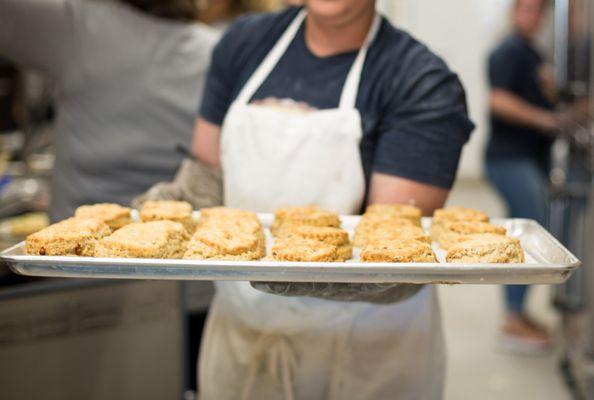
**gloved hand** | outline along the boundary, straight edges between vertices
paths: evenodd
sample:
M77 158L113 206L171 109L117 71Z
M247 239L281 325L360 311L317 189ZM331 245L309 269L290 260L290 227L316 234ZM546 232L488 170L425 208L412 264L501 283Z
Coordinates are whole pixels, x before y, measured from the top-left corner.
M190 158L186 158L182 162L172 182L161 182L156 184L143 194L135 198L131 203L134 208L139 208L145 201L152 200L175 200L186 201L192 204L194 208L201 208L222 205L222 173L220 170L210 167Z
M346 283L312 282L251 282L252 287L266 293L284 296L297 296L314 297L328 300L358 302L366 302L382 304L396 303L408 299L417 293L424 285L416 284L370 283Z

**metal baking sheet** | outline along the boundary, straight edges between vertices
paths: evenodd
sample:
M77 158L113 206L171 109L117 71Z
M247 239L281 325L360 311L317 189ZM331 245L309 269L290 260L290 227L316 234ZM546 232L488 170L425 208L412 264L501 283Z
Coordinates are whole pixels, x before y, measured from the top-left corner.
M359 263L357 248L352 259L344 263L319 263L260 261L222 261L202 260L102 258L55 256L32 256L24 254L24 241L0 253L0 259L18 274L49 277L166 280L205 280L334 282L393 282L427 284L547 284L562 283L581 262L535 221L523 219L493 219L492 223L504 226L510 236L520 239L526 254L526 264L461 264L445 263L445 253L434 244L434 249L440 263ZM358 221L359 216L342 216L342 227L352 233ZM273 216L269 214L259 214L260 219L266 228L271 224ZM430 226L431 218L423 218L423 225L426 230ZM266 230L269 249L272 242L271 234Z

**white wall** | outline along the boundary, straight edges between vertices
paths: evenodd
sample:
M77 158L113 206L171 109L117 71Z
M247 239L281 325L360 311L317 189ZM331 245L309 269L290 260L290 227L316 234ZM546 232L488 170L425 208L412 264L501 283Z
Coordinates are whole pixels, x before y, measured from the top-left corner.
M449 65L451 69L458 73L467 91L467 99L471 116L477 127L470 141L465 148L459 178L481 178L483 170L483 150L487 135L486 97L487 93L485 61L489 51L506 30L510 0L378 0L378 7L397 27L407 30L441 56Z

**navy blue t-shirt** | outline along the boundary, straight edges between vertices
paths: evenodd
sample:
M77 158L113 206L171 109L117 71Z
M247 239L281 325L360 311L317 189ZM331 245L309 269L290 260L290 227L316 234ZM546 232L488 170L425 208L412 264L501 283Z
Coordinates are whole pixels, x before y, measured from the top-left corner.
M474 126L468 118L464 91L458 79L441 60L409 35L395 28L383 17L378 34L368 51L355 105L362 116L363 135L361 146L361 158L368 183L371 172L388 174L449 189L454 180L462 148ZM227 111L243 86L277 41L298 12L300 8L289 8L279 13L246 15L232 24L214 51L199 115L212 123L221 125ZM312 108L325 109L337 107L346 77L356 56L356 50L327 57L317 57L306 46L303 25L275 68L251 99L287 98L308 103Z
M515 33L502 42L490 55L488 69L491 88L501 88L513 93L534 106L547 109L552 109L552 105L546 97L539 82L539 69L543 62L542 57L529 42ZM491 127L491 135L487 149L487 158L523 158L527 157L541 161L545 161L548 156L552 140L537 130L510 122L495 116L491 115L490 119Z

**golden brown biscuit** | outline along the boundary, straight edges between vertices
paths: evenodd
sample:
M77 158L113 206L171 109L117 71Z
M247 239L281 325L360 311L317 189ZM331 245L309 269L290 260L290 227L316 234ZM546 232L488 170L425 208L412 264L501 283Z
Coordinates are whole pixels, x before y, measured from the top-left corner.
M452 206L447 208L435 210L432 220L430 231L432 239L437 242L441 242L441 238L444 233L444 229L443 225L445 222L462 221L489 222L489 217L483 212L468 208L457 206Z
M523 263L525 260L524 252L518 239L513 238L503 235L488 233L478 234L467 235L459 239L458 243L450 247L446 256L446 261L453 263Z
M459 239L464 236L472 234L489 233L502 235L506 235L506 229L500 226L499 226L484 222L472 221L445 221L438 225L436 231L436 238L441 248L446 249L459 242Z
M104 221L112 230L116 230L132 222L131 217L131 208L125 207L112 203L100 203L98 204L81 206L76 209L74 216L78 218L92 218Z
M181 223L186 228L187 232L191 234L195 229L195 223L192 214L193 209L190 203L183 201L146 201L142 206L140 213L140 220L144 222L155 221L160 221L167 220Z
M336 261L344 262L352 258L353 256L353 246L350 243L346 244L340 245L336 247Z
M340 227L340 221L337 214L324 210L316 206L310 205L312 206L298 207L291 207L278 209L275 213L275 220L270 228L271 232L274 236L278 236L282 235L282 231L286 229L291 229L297 226L311 226Z
M121 228L99 242L96 247L95 256L100 257L147 258L172 259L181 258L185 250L188 237L188 235L183 225L177 222L169 221L150 221L129 224Z
M242 232L252 233L253 234L262 232L262 226L258 219L253 219L248 217L244 218L242 217L238 218L216 217L209 217L207 218L200 218L197 225L197 229L230 229Z
M186 252L183 258L190 259L214 259L237 260L256 260L262 258L265 254L265 239L262 231L253 232L229 221L222 221L223 223L216 226L212 225L200 225L191 239Z
M331 262L337 260L336 246L321 242L316 240L293 237L278 238L272 247L271 254L272 259L280 261L292 261L315 262Z
M420 208L411 205L403 204L372 204L367 207L365 214L385 214L392 215L396 217L412 220L413 224L420 226L421 222L422 212Z
M282 237L289 237L294 236L303 238L316 240L337 246L347 244L349 243L349 237L348 232L340 228L330 227L306 226L297 226L285 229L282 233Z
M463 207L459 206L452 206L447 208L435 210L433 217L432 224L438 224L444 221L471 221L488 222L489 220L488 215L481 211Z
M99 219L83 218L70 218L49 226L27 237L25 247L27 254L36 255L61 256L65 255L80 256L93 256L97 242L102 238L112 233L109 226Z
M408 263L429 263L436 262L436 257L429 243L417 241L412 239L401 239L399 240L394 240L377 243L369 244L363 247L361 253L361 262L385 262Z
M387 241L405 239L411 239L431 244L431 239L421 227L413 225L402 225L386 226L384 225L370 232L365 238L365 244L378 243L383 241Z
M360 219L355 229L355 232L353 240L353 244L358 247L362 247L366 242L368 235L377 230L387 228L402 226L415 226L414 223L410 219L402 218L396 215L390 214L364 214Z
M216 207L204 208L200 210L200 218L203 219L215 218L216 219L243 219L241 220L248 219L258 221L257 214L253 212L221 206Z
M348 232L340 228L330 227L306 226L297 226L291 228L283 229L281 237L291 237L315 240L328 244L336 246L337 261L346 261L352 257L352 246L349 241L349 237Z

